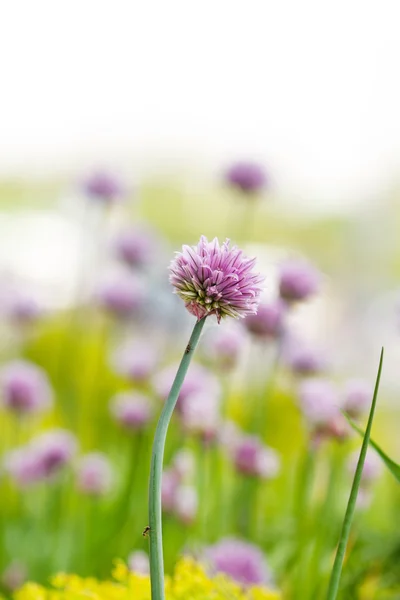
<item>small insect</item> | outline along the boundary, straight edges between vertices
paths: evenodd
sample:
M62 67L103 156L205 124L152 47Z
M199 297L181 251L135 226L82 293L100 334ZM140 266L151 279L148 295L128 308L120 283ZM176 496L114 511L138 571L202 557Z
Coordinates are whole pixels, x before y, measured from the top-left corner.
M189 342L185 350L185 354L188 354L191 350L191 345Z
M142 533L143 537L146 537L149 533L151 528L149 527L151 526L146 526Z

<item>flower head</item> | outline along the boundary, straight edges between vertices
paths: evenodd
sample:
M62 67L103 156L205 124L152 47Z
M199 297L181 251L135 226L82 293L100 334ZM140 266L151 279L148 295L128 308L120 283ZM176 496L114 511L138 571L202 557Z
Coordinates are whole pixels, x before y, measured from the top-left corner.
M182 251L175 257L170 266L170 282L175 287L175 291L184 301L189 312L199 319L215 313L218 323L222 317L230 316L236 318L240 318L257 312L263 278L252 270L255 263L255 259L246 258L236 246L230 247L230 241L226 240L220 247L217 237L210 243L206 237L202 236L197 246L192 247L184 245Z
M129 228L121 231L114 240L114 250L117 257L131 267L144 267L152 262L155 253L156 241L155 235L151 232L144 229Z
M218 366L221 370L228 371L235 367L237 363L244 344L246 337L242 327L234 322L229 327L219 328L216 327L209 332L209 336L204 340L203 349L203 353L213 364ZM250 318L249 316L246 321Z
M199 434L203 437L204 441L209 441L214 439L217 433L220 420L220 400L219 395L214 395L206 393L198 392L189 395L182 404L181 409L181 417L183 426L186 431Z
M4 365L0 371L0 392L3 404L8 408L16 413L22 414L27 413L33 413L45 410L51 407L52 403L52 391L46 373L41 368L34 364L23 360L17 360Z
M234 538L223 538L217 543L206 550L206 557L213 571L227 574L242 585L261 584L269 583L271 580L271 575L267 566L265 558L261 550L256 546L250 543Z
M113 366L116 372L134 382L141 382L146 380L155 369L159 359L159 352L154 343L149 343L149 340L144 339L134 340L125 343L117 349L112 358Z
M91 452L82 457L79 462L77 468L77 484L79 489L84 493L90 495L99 496L108 492L112 482L112 474L113 476L111 465L106 455L100 452Z
M267 183L267 178L265 172L261 166L256 163L248 162L237 162L228 169L226 173L226 181L232 186L247 194L253 194L262 190Z
M326 366L326 357L319 347L303 341L295 339L289 339L284 346L284 355L283 357L286 364L296 375L307 376L318 374L324 370Z
M112 174L102 171L98 171L89 176L83 184L83 190L91 198L96 199L104 203L113 203L121 199L124 194L124 191L120 181Z
M178 486L176 490L175 496L174 511L179 520L186 525L188 525L195 519L198 508L198 497L196 489L190 485L183 484Z
M97 291L97 298L100 305L111 314L122 318L132 316L142 306L144 299L144 290L142 282L133 274L129 272L116 272L103 280Z
M233 450L233 457L235 466L238 471L246 475L250 475L260 477L264 479L270 479L274 477L278 474L280 466L279 455L271 448L265 446L257 436L251 435L242 435L238 440Z
M125 428L131 430L142 430L149 422L153 415L153 410L149 398L143 394L135 392L119 392L111 401L111 412L116 421Z
M38 458L43 470L44 477L50 477L72 461L77 449L77 442L73 434L66 430L60 429L47 431L36 438L31 442L34 453L37 453Z
M279 287L280 295L286 302L293 302L306 300L318 290L320 278L318 273L313 266L302 260L292 260L282 264L279 277Z
M250 315L245 321L245 326L249 332L259 339L271 339L278 338L281 334L283 330L285 311L285 306L280 300L270 303L262 303L258 308L257 314Z
M369 407L372 401L372 391L368 382L361 379L352 379L347 381L344 392L344 397L342 405L343 410L353 417L358 417L364 413Z
M128 566L130 571L143 575L148 575L150 571L149 556L145 551L141 550L136 550L129 555L127 561Z
M332 437L339 439L347 437L349 433L349 428L340 410L339 396L336 390L330 381L322 378L304 380L299 387L299 394L300 408L311 431L315 442Z

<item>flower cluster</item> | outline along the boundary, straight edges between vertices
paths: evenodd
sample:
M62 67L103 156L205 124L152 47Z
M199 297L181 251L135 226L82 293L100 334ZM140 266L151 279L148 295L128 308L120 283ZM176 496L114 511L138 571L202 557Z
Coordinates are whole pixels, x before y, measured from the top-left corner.
M219 323L222 317L230 316L236 318L240 318L257 312L263 278L258 274L253 272L255 259L246 258L236 246L230 247L230 241L226 240L221 246L216 238L210 243L206 237L202 235L197 247L183 246L182 252L177 254L170 266L170 282L175 287L175 291L185 302L187 310L199 320L204 317L215 314Z
M52 403L52 391L46 374L41 368L34 364L21 360L15 360L3 366L0 372L0 394L3 405L12 411L19 414L33 413L43 411L50 408Z

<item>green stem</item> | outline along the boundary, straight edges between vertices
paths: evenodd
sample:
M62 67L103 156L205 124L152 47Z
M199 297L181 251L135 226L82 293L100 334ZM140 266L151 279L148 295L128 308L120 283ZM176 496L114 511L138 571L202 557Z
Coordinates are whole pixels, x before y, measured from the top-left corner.
M335 600L338 592L343 562L348 541L353 517L356 505L357 495L361 480L363 468L368 447L376 403L380 380L382 367L384 350L382 348L371 408L356 470L346 511L333 568L331 575L327 596L327 600Z
M174 381L157 425L153 445L150 473L149 490L150 564L151 594L152 600L164 600L164 576L162 534L162 521L161 488L164 448L168 426L190 363L199 340L205 321L206 317L196 323L180 364Z

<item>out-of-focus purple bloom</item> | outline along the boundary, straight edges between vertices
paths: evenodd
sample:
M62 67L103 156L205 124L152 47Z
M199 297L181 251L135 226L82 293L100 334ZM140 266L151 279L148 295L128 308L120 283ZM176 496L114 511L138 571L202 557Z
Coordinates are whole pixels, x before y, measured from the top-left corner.
M112 468L109 460L106 455L100 452L93 452L87 454L81 458L77 466L77 486L82 492L89 495L98 496L106 494L111 487L113 474Z
M271 448L265 446L257 436L249 435L242 435L234 449L233 459L236 469L240 472L246 475L258 476L264 479L269 479L273 478L278 474L280 467L280 462L278 454Z
M7 453L4 459L4 469L12 478L19 487L25 487L43 480L44 476L44 469L37 452L35 452L35 449L28 446L22 446L24 447L17 448Z
M312 265L303 260L289 260L281 266L279 277L279 289L281 298L288 302L293 302L305 300L317 292L320 284L320 275Z
M162 507L163 511L168 512L173 512L175 505L175 501L177 489L180 483L180 479L178 473L173 469L167 469L163 471L162 480L161 491L162 503Z
M181 409L184 402L190 395L198 393L215 397L219 397L221 393L221 388L218 380L212 372L201 365L192 362L184 381L178 399L178 409ZM166 400L168 396L177 371L177 366L173 365L167 367L157 374L154 380L154 387L158 396L164 400Z
M315 346L296 340L291 340L285 344L283 356L284 360L287 365L296 375L307 376L315 375L323 371L326 366L326 358L323 352Z
M175 494L174 511L180 521L187 525L193 522L197 514L198 506L198 497L196 489L192 486L188 485L179 485L176 490Z
M150 566L148 554L144 551L140 550L136 550L129 555L127 561L128 567L131 572L137 573L143 575L148 575L150 571Z
M31 295L20 293L13 296L10 300L7 312L9 316L15 323L23 325L30 324L38 320L43 313L42 308L36 299Z
M208 338L204 340L203 353L207 353L207 358L215 365L225 371L230 370L236 365L245 341L245 335L243 329L233 322L229 327L217 328L209 332ZM246 321L253 316L248 316Z
M238 189L242 192L248 194L253 194L261 191L268 183L265 171L259 164L252 162L237 162L230 167L227 171L225 177L228 184Z
M205 441L210 441L215 438L218 430L220 418L220 400L219 396L212 395L208 393L197 392L187 396L181 406L181 417L183 426L188 432L193 433L200 434Z
M0 392L3 405L16 413L22 414L39 412L49 409L52 404L52 391L45 371L33 364L22 360L15 360L3 366L0 371Z
M233 453L238 444L240 439L241 439L242 433L237 425L234 421L228 420L224 420L220 426L218 432L218 440L221 446L222 446L228 450L228 452Z
M135 392L120 392L111 401L111 413L117 422L124 427L131 430L140 430L146 427L153 415L153 409L149 398L143 394Z
M98 289L96 296L100 305L109 312L118 317L124 318L132 316L136 311L142 307L145 297L143 284L134 274L127 272L117 272L105 279Z
M157 242L155 234L151 230L132 228L121 231L114 240L114 251L117 257L129 266L138 268L145 267L153 261L157 247Z
M205 556L213 572L220 572L226 574L239 583L243 585L256 585L271 584L272 578L262 551L256 546L250 543L234 538L224 538L214 545L206 549Z
M316 443L326 438L333 437L339 439L348 437L350 430L340 410L341 408L338 393L330 381L323 379L310 379L302 382L299 388L299 396L300 408L305 418L306 422L312 433Z
M121 183L116 176L104 171L98 171L89 176L83 184L83 190L88 196L104 203L113 203L122 199L125 192Z
M27 571L26 566L22 563L18 561L14 561L8 565L3 572L1 577L1 581L3 585L7 591L12 592L19 588L23 585L27 578Z
M360 485L367 488L372 485L381 474L382 470L382 462L379 456L373 451L369 450L366 455L362 473ZM348 458L348 471L351 476L354 476L358 462L360 453L359 450L355 450Z
M230 247L230 241L226 240L220 247L217 237L210 243L205 236L201 236L197 247L183 246L182 252L177 254L170 266L170 281L178 295L185 301L186 309L199 320L204 317L215 314L219 323L221 318L228 316L240 318L257 312L263 278L258 274L253 272L255 259L246 258L236 246Z
M175 453L173 460L173 468L176 473L181 481L189 478L193 475L195 468L195 459L194 455L192 451L186 448L182 448Z
M244 322L246 328L251 334L260 339L274 339L279 338L283 331L285 312L285 305L279 300L269 303L261 303L258 309L257 314L249 315Z
M159 359L159 352L154 343L150 343L144 339L139 340L135 340L125 344L118 348L114 355L112 360L113 366L116 372L134 382L142 382L148 379L155 369Z
M50 477L56 473L71 462L77 450L77 441L73 434L66 430L60 429L56 429L45 432L31 442L31 446L38 457L45 477Z
M366 381L359 379L354 379L347 381L344 391L344 396L342 406L343 410L353 417L357 418L369 409L372 401L372 391L370 386Z

